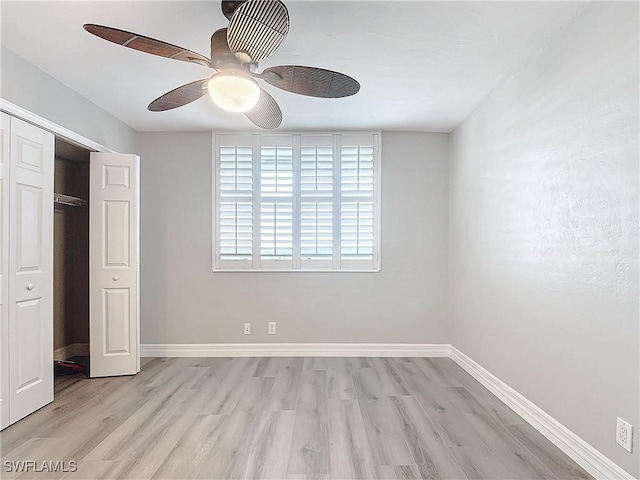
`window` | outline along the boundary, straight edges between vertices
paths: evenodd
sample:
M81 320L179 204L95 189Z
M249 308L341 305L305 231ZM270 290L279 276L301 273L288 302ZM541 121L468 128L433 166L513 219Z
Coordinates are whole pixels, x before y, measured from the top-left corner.
M379 223L380 167L378 134L309 134L243 135L221 134L214 137L214 188L213 201L214 223L214 271L226 270L374 271L379 269Z

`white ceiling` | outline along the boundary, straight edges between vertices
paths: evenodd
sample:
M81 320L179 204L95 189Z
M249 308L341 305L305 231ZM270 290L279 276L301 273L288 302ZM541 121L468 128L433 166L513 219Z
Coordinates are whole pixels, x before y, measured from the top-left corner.
M315 1L285 0L291 20L290 34L277 52L260 64L260 68L281 64L309 65L340 71L356 78L362 84L359 94L345 99L318 99L296 95L263 84L282 107L284 119L280 130L408 130L450 132L476 108L493 87L521 65L563 28L584 5L576 2L485 2ZM170 130L222 130L255 129L243 115L219 111L207 97L170 112L148 112L146 107L153 99L178 86L210 75L213 71L197 65L152 56L106 42L83 31L83 23L103 24L149 36L208 55L210 34L227 23L220 10L220 1L112 1L90 2L77 1L15 2L2 0L2 44L139 131Z

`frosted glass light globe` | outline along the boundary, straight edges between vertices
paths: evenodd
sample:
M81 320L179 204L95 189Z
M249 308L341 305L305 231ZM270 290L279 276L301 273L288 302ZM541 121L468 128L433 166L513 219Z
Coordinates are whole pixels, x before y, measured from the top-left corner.
M234 112L246 112L253 108L258 102L260 95L260 89L257 83L253 79L242 76L233 75L225 73L219 73L212 76L208 82L208 93L216 105L223 109Z

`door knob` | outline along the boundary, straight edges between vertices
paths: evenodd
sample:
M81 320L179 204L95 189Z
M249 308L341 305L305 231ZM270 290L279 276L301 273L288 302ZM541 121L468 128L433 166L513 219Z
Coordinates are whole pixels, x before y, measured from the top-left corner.
M114 275L113 277L113 281L117 281L119 280L119 276L118 275Z
M32 291L34 288L34 284L30 283L26 285L26 289L29 291Z

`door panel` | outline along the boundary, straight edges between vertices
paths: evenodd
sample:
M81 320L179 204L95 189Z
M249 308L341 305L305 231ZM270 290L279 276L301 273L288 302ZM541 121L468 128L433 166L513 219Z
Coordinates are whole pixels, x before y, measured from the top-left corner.
M103 301L104 309L103 315L105 323L106 340L105 351L105 355L113 355L130 354L131 339L130 338L130 331L127 327L130 322L130 290L126 288L111 288L103 290L104 297Z
M46 375L43 369L43 350L47 347L42 344L42 337L33 333L40 331L42 326L42 303L40 298L17 302L15 312L16 317L13 323L17 329L15 333L16 343L11 347L18 349L18 356L21 360L17 367L17 375L15 383L15 389L19 393L30 387L42 382Z
M16 184L15 191L16 210L18 229L17 233L18 235L15 247L15 253L17 256L17 261L16 268L19 273L39 272L39 268L42 264L43 248L42 223L44 219L42 191L42 188L32 186L28 185Z
M130 216L130 202L117 200L105 200L103 204L104 210L104 233L103 243L105 256L103 264L103 268L114 268L121 267L128 268L130 265L130 231L129 227L131 219Z
M21 134L17 134L15 137L17 141L16 146L17 151L16 166L20 168L30 169L35 172L43 173L44 171L46 161L43 154L43 146L38 139L34 140L28 137L29 133L26 133L27 137Z
M139 158L134 155L91 153L90 220L90 325L91 377L136 374L139 370L139 310L138 293L139 275L138 271L139 173Z
M0 240L0 363L0 429L4 428L10 424L9 401L9 349L8 308L8 244L9 240L8 233L9 204L8 199L9 145L10 139L9 135L10 119L8 115L0 112Z
M9 270L10 284L9 290L10 396L10 421L13 423L53 400L53 193L54 135L18 119L10 118L10 195L11 201L9 218L10 252Z
M104 178L103 187L120 187L126 189L130 188L131 166L111 165L104 165Z

